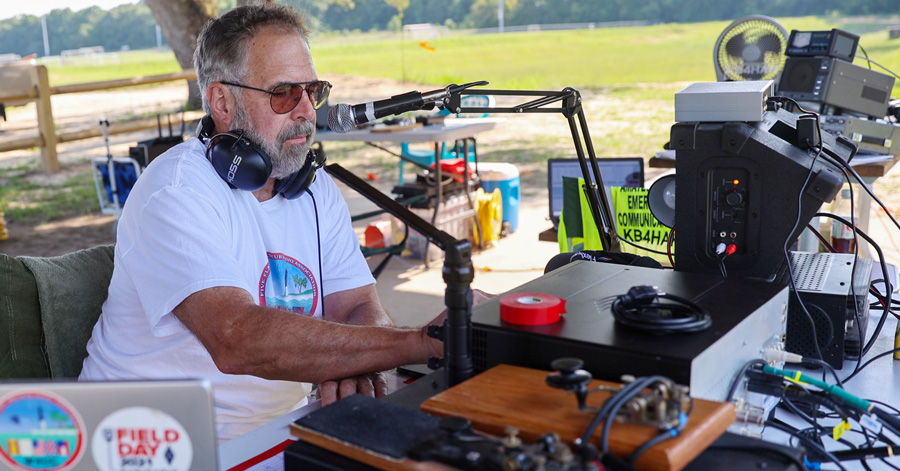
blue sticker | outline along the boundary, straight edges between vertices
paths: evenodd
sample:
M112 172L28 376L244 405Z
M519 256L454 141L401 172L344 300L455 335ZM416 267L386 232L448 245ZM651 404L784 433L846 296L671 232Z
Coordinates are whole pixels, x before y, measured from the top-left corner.
M9 394L0 400L0 461L17 471L47 470L64 471L72 468L76 465L85 451L85 426L80 416L75 412L73 407L60 397L48 393L33 391L22 391Z

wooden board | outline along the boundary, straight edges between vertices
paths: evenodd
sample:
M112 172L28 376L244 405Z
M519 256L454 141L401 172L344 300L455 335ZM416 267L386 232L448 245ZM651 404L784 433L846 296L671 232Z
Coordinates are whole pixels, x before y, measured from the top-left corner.
M372 127L371 130L372 133L387 133L400 131L418 128L423 127L423 123L411 123L404 125L387 125L379 124Z
M506 365L499 365L473 378L434 396L422 403L421 410L440 416L456 415L468 418L477 431L495 435L503 435L506 428L511 426L519 429L521 439L531 443L544 433L555 432L569 445L585 431L595 414L578 410L575 395L547 386L544 379L549 372ZM687 425L679 437L665 441L647 450L636 462L637 469L655 471L678 471L686 466L723 433L736 420L733 404L694 399L694 407ZM659 433L655 428L616 423L612 426L609 441L610 452L625 459L634 449ZM596 392L588 395L587 406L599 407L610 393ZM590 387L617 384L594 380ZM593 441L599 448L601 427L595 433Z

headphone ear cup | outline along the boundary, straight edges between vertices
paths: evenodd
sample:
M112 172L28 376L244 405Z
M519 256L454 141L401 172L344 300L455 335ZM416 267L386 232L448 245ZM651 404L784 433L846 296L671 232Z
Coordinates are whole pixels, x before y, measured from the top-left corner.
M319 153L310 149L304 166L298 171L284 178L277 181L275 187L275 192L280 194L287 199L294 199L298 197L314 182L315 178L316 170L324 164L325 159L323 152L321 159Z
M247 191L254 191L263 187L272 171L272 166L270 158L264 151L251 141L241 136L242 131L235 130L213 136L208 142L206 154L207 158L212 164L219 176L233 187Z

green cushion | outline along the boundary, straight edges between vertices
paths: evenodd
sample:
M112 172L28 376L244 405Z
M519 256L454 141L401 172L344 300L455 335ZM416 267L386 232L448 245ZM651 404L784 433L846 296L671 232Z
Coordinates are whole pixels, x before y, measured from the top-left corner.
M51 376L55 378L76 378L81 372L83 361L87 355L86 346L107 295L113 268L114 246L108 245L86 249L56 257L43 258L29 257L17 257L24 263L34 276L37 288L45 346Z
M0 254L0 379L17 378L43 378L50 377L50 368L43 345L43 337L37 288L34 277L22 261Z

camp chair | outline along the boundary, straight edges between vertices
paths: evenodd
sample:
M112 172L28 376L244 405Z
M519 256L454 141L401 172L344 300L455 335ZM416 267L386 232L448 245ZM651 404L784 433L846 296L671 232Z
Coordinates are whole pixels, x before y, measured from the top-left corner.
M0 379L51 378L77 378L81 372L83 361L87 354L86 347L107 295L113 268L114 246L108 245L95 247L55 257L11 257L0 253L0 290L3 300L0 307Z

